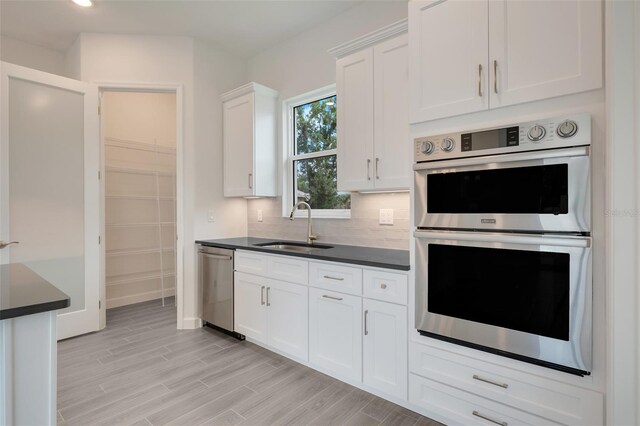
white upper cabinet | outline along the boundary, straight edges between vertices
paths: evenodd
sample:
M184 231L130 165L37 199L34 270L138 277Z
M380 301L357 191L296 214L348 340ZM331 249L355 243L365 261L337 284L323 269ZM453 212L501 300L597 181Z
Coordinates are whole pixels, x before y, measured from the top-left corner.
M410 96L410 122L415 123L443 117L488 109L488 74L487 65L488 43L488 9L486 1L447 1L443 2L423 1L410 1L409 6L409 76L411 89Z
M417 1L409 2L409 27L410 49L409 62L411 91L410 100L410 122L414 123L590 90L602 88L602 45L601 2L572 0L551 2L500 0L474 1Z
M255 83L250 83L222 95L223 107L223 121L224 193L226 197L271 196L277 195L276 126L276 108L278 93L273 90Z
M337 145L338 189L343 190L373 189L372 171L373 149L373 120L374 116L373 93L373 49L367 49L339 59L336 64L337 120Z
M492 76L490 91L490 104L492 108L596 89L602 87L602 41L601 12L602 4L598 1L560 1L552 2L491 0L489 4L489 57Z
M410 153L408 131L408 40L406 34L406 22L399 22L356 40L330 50L339 57L336 63L337 111L338 189L344 191L407 190L410 182Z

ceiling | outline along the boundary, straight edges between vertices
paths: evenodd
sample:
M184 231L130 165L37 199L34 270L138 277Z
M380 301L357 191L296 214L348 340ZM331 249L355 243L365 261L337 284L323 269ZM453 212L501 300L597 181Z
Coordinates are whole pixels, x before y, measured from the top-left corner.
M248 58L311 27L317 26L362 2L345 0L317 1L313 0L281 1L268 0L254 1L191 0L173 1L157 0L135 1L94 0L94 7L82 8L67 0L30 1L26 0L1 0L0 5L0 34L30 43L66 52L80 32L184 36L194 37L216 44L240 57Z

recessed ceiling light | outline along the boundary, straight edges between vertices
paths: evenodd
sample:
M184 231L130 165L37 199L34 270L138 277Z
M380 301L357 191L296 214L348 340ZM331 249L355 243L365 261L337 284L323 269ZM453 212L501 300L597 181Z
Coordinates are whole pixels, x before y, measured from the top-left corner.
M91 0L72 0L74 3L80 6L85 7L91 7L93 3L92 2Z

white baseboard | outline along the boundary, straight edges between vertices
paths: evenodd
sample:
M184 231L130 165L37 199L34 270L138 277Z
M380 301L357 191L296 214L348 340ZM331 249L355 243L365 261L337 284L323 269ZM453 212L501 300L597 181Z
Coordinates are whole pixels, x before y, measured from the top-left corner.
M106 300L106 308L108 309L127 305L132 304L139 303L151 300L159 299L162 297L163 293L161 290L147 292L128 296L110 299ZM171 297L175 295L175 287L170 289L164 289L164 296L166 297Z
M181 329L195 329L200 328L204 325L203 324L202 320L199 318L188 317L183 319L182 325Z

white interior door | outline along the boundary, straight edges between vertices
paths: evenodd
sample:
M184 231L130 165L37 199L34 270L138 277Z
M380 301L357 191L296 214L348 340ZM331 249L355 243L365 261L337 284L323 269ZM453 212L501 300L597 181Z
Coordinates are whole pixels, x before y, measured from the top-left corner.
M57 337L61 339L98 330L99 324L99 177L98 96L97 87L86 83L2 62L1 69L0 201L0 240L20 242L0 251L0 263L23 263L71 297L70 307L59 311Z

